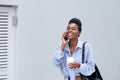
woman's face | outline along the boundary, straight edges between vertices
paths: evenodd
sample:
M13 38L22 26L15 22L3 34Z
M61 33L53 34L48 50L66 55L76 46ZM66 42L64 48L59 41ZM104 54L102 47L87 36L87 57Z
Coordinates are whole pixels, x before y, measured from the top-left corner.
M69 23L71 24L68 24L66 31L67 29L67 37L70 39L77 39L80 34L79 30L78 29L78 25L74 23Z

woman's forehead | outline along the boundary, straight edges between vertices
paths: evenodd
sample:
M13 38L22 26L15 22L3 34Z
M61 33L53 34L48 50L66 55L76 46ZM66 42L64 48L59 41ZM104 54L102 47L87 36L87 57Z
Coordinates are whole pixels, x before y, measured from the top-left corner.
M67 27L78 27L77 24L73 23L70 23L70 25L69 23Z

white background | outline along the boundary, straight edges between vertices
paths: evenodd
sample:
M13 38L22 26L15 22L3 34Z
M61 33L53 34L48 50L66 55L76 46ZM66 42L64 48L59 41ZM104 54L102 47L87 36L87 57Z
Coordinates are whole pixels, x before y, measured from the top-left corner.
M58 68L55 67L52 63L52 57L54 50L55 46L61 41L61 35L63 31L65 31L68 22L71 18L76 17L81 19L83 25L83 29L82 33L80 37L80 40L90 42L92 45L94 53L95 61L97 64L104 79L105 80L119 80L120 64L119 60L120 52L119 50L120 42L119 32L120 28L120 4L119 6L120 2L119 0L0 0L0 4L5 4L18 5L18 25L16 30L15 47L15 62L14 64L15 70L14 74L15 80L63 80L63 77L60 72Z

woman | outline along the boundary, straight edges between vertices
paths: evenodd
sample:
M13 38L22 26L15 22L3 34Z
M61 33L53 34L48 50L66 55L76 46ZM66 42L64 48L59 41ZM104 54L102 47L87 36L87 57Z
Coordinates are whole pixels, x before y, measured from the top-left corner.
M62 43L61 43L56 47L55 52L53 58L53 63L60 68L60 70L62 73L64 77L64 80L82 80L81 78L81 74L86 75L90 75L95 71L94 66L94 60L92 54L93 54L92 49L90 44L88 43L85 44L85 63L82 63L82 46L84 42L83 42L79 40L78 39L79 35L80 36L82 29L82 25L80 20L76 18L72 18L69 22L66 30L62 35Z

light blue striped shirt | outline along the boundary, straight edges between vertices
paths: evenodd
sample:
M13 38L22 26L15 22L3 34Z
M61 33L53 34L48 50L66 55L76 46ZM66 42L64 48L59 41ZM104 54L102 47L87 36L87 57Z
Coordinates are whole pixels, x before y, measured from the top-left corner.
M92 48L90 44L91 43L86 43L85 46L85 52L84 56L85 55L84 59L85 63L82 64L82 48L83 42L79 41L78 41L77 45L73 54L74 55L71 55L69 45L67 44L64 50L65 51L61 51L60 46L61 48L61 42L55 49L55 51L53 57L53 64L55 64L58 68L59 66L60 70L64 77L64 80L68 80L69 76L71 79L72 80L76 80L76 76L80 76L80 74L86 75L90 75L91 74L95 71L94 66L94 60L93 55ZM69 69L67 64L67 60L65 60L69 57L73 57L75 60L75 61L80 63L81 64L80 68L73 69Z

